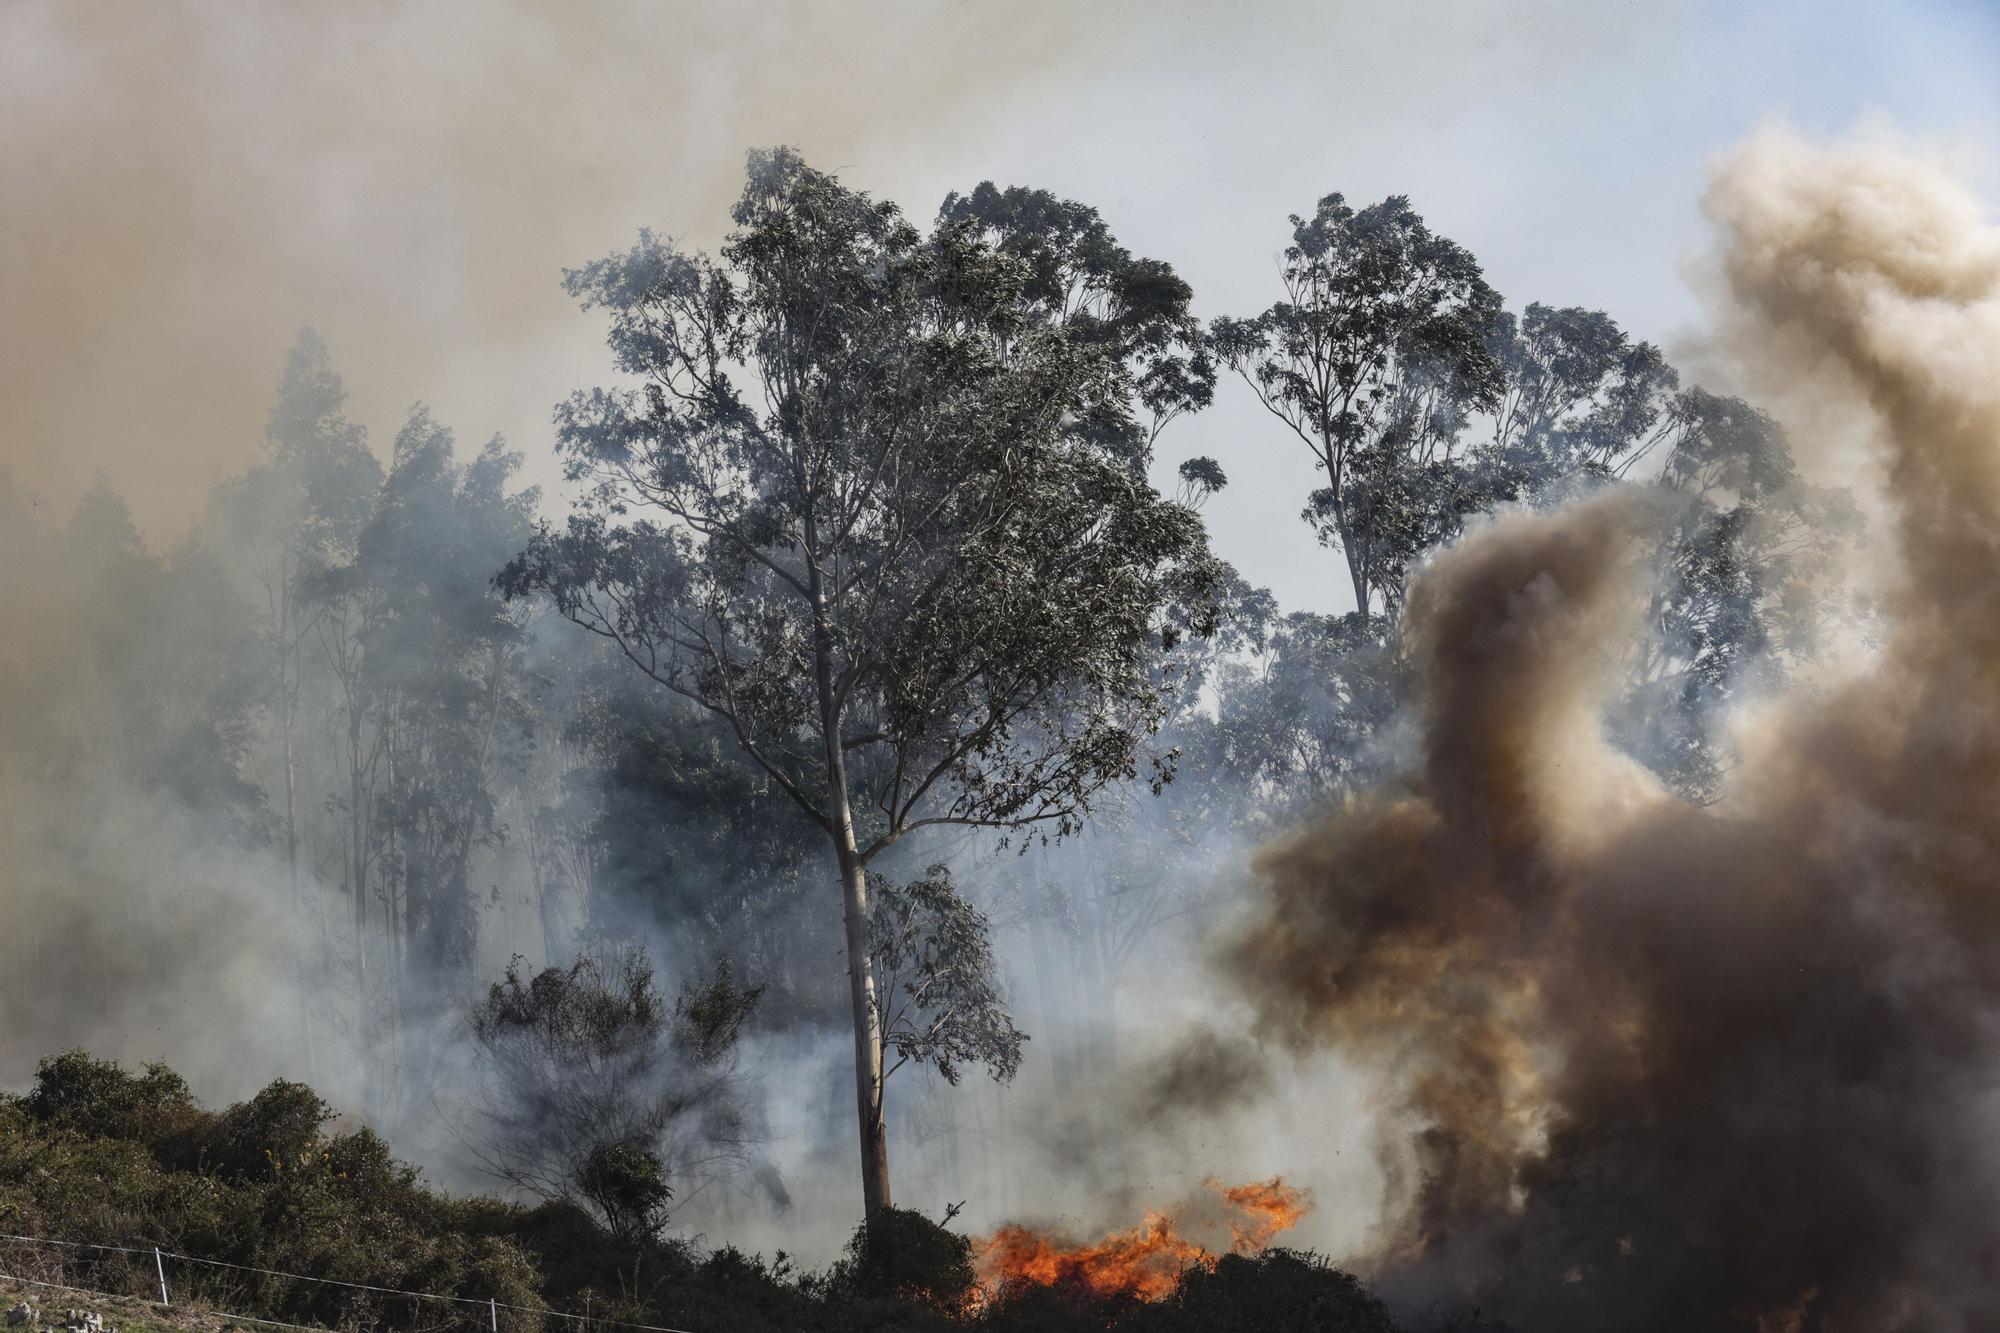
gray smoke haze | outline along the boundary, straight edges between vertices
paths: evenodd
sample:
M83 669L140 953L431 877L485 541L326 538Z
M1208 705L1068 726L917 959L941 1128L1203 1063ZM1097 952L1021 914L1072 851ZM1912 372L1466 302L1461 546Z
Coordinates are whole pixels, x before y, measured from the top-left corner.
M600 341L559 287L561 268L624 241L642 224L721 227L749 145L791 139L837 160L914 114L943 125L971 88L991 90L1113 36L1123 20L1050 6L997 26L969 8L679 5L355 5L292 11L246 3L146 7L23 0L0 7L0 475L8 556L0 669L0 882L11 976L0 992L0 1077L18 1086L39 1056L74 1043L123 1060L170 1059L206 1098L233 1099L280 1075L307 1079L349 1109L365 1102L350 1022L358 980L335 871L308 872L309 892L294 896L280 850L217 837L215 792L166 792L145 766L201 692L148 670L203 633L140 558L198 517L216 485L260 460L276 369L302 320L329 334L377 452L413 397L477 403L481 421L539 427L562 392L599 372ZM521 810L507 810L515 836L478 863L494 895L481 923L478 977L491 980L515 949L558 962L532 909ZM123 496L133 521L67 522L95 474ZM300 953L322 950L314 1033L301 1034ZM99 577L77 563L78 547L116 546L116 538L135 573ZM276 753L265 735L241 759L267 794L282 790ZM531 440L532 464L553 471L544 439ZM398 1146L437 1158L436 1136ZM228 580L255 603L258 590L233 569ZM951 63L924 57L938 42L959 53Z
M283 882L282 865L232 839L203 792L170 790L145 768L192 698L182 667L224 674L233 639L192 599L169 596L165 583L188 568L151 569L128 527L122 544L116 509L66 535L35 501L0 486L0 618L10 629L0 640L0 909L8 923L0 947L0 1077L15 1085L56 1045L81 1044L127 1059L152 1059L171 1051L206 1088L237 1096L295 1064L297 997L288 969L297 937L292 904L270 888ZM192 1039L217 1021L231 1027L229 1041ZM207 638L214 653L186 651Z
M1048 84L1118 48L1149 7L866 5L679 6L357 5L307 12L231 3L150 8L25 1L0 5L0 473L7 474L0 539L9 539L0 685L0 884L10 971L0 987L0 1084L21 1087L39 1057L74 1044L127 1062L167 1059L210 1101L234 1100L277 1076L303 1079L353 1113L383 1102L383 1079L401 1076L405 1115L377 1126L454 1186L492 1186L452 1153L451 1129L428 1114L466 1097L445 1030L402 1029L432 1087L360 1054L356 1009L392 1007L379 902L357 947L345 898L331 697L302 743L303 890L289 885L279 824L284 776L271 697L246 702L252 735L215 740L265 796L261 839L217 830L236 793L163 786L160 761L205 706L205 686L265 651L173 595L199 549L171 541L191 520L212 541L214 489L262 460L276 371L303 320L325 333L377 458L412 397L477 405L476 424L524 423L528 469L554 470L538 427L566 389L602 375L600 337L559 288L560 269L626 241L637 226L721 228L747 146L789 140L835 168L915 125L951 161L945 187L972 185L979 171L950 154L981 132L967 99L992 112L1023 79ZM975 1225L1040 1208L1123 1225L1129 1200L1180 1195L1187 1183L1168 1154L1108 1156L1088 1175L1049 1181L1006 1164L1035 1150L1039 1107L1077 1107L1116 1085L1108 1043L1145 1044L1149 954L1133 960L1112 1021L1108 985L1059 976L1039 1015L1094 1055L1058 1072L1042 1061L1014 1089L899 1087L902 1195L931 1210L968 1196ZM840 1035L805 1031L758 1036L747 1066L776 1092L770 1150L798 1203L783 1217L720 1190L684 1202L684 1226L823 1257L844 1239L854 1208ZM572 901L555 931L538 919L525 805L508 802L508 839L472 858L481 911L475 981L493 980L516 950L536 965L563 961L583 924ZM650 943L665 969L692 965L682 932L606 915L597 929ZM1218 1143L1203 1166L1239 1179L1280 1169L1273 1152L1234 1154ZM95 474L130 508L71 521ZM1224 15L1177 17L1174 38L1197 49ZM232 567L219 581L264 613L253 571ZM1002 941L1017 979L1034 973L1018 930ZM313 640L308 693L333 689ZM130 576L94 572L84 548L130 566ZM1177 937L1162 957L1185 972L1187 951ZM1116 1144L1110 1125L1093 1125L1090 1142ZM356 947L378 951L364 983ZM943 192L906 202L921 217ZM698 878L701 853L678 854Z
M491 367L574 359L579 380L600 360L557 282L562 268L622 243L641 225L716 227L739 186L747 146L792 141L836 165L879 132L917 117L942 125L964 98L1101 48L1137 10L1042 6L992 24L974 6L868 5L398 5L376 1L303 10L248 3L145 6L12 0L0 9L0 235L0 441L19 480L68 503L101 470L136 497L142 528L173 533L195 513L216 471L252 458L277 352L306 320L329 336L373 418L394 417L412 398L479 403L484 429L542 424L568 382L515 385Z
M1811 154L1772 139L1734 160L1711 197L1738 306L1715 361L1781 402L1883 423L1866 438L1897 526L1870 550L1895 631L1863 676L1739 719L1746 760L1722 806L1688 811L1599 739L1603 688L1636 627L1645 571L1621 563L1651 515L1625 497L1539 519L1508 515L1437 562L1411 615L1425 747L1405 783L1267 856L1274 900L1227 992L1200 978L1204 913L1148 941L1112 985L1008 924L1000 942L1033 1043L1019 1084L897 1087L898 1198L932 1211L964 1197L975 1230L1024 1215L1115 1227L1214 1174L1236 1181L1286 1173L1321 1200L1297 1241L1374 1257L1416 1301L1468 1292L1559 1329L1676 1310L1698 1326L1750 1311L1803 1328L1970 1327L1989 1263L1992 975L2000 954L1989 896L1996 743L1996 243L1971 203L1925 170L1877 153ZM1261 304L1283 213L1325 189L1406 190L1481 253L1498 237L1502 288L1630 309L1626 257L1674 252L1651 196L1618 179L1640 137L1605 89L1660 52L1713 83L1713 44L1686 41L1675 11L1560 4L1534 20L1449 5L1387 12L1277 5L1235 23L1228 6L1173 14L1162 38L1144 5L535 5L153 6L11 0L0 12L0 469L68 508L102 470L150 535L178 533L219 480L255 460L278 359L303 320L326 331L376 441L415 396L451 401L470 434L508 425L533 470L552 466L539 427L562 391L601 377L602 348L558 287L559 269L627 242L637 226L719 228L747 146L789 141L832 170L867 162L894 136L930 141L937 192L900 198L914 216L986 172L985 144L1044 132L1014 104L1066 88L1078 132L1054 187L1103 205L1124 240L1193 276L1206 313ZM167 793L135 760L202 682L147 682L215 626L144 580L84 579L0 522L0 909L0 1079L13 1086L59 1045L176 1064L208 1099L237 1098L276 1075L307 1078L349 1109L366 1096L335 1021L354 1004L353 958L330 957L314 1044L300 1042L299 951L343 924L335 885L293 899L280 855L218 837L212 792ZM854 1220L844 1036L802 1030L759 1036L744 1067L771 1092L769 1152L797 1203L781 1215L722 1190L691 1200L679 1220L718 1238L826 1257ZM514 953L561 962L525 892L534 876L518 836L479 858L481 980ZM1296 539L1300 567L1325 555L1288 527L1305 464L1277 450L1245 457L1292 488L1242 521L1246 561ZM1468 141L1457 93L1504 64L1512 113ZM1258 98L1259 132L1214 131L1227 91L1183 89L1212 63ZM1714 38L1747 68L1790 44L1777 23ZM1588 109L1590 189L1566 152L1526 155ZM1190 427L1255 440L1265 423L1240 395ZM397 1141L457 1185L491 1186L422 1132ZM1980 51L1948 26L1889 61L1930 69L1937 46ZM1155 195L1096 184L1117 158L1166 182ZM1255 1061L1234 1038L1253 1021L1298 1061ZM1241 886L1221 845L1203 863L1222 906ZM276 791L268 738L249 766Z
M1036 0L1006 3L586 0L554 7L501 0L284 6L225 0L133 6L95 0L3 0L0 30L0 467L66 509L101 470L128 495L142 531L170 541L198 511L210 480L253 457L273 370L299 324L325 333L378 445L419 398L474 439L502 431L527 453L530 480L553 482L546 428L551 405L600 373L601 343L559 290L560 269L624 246L640 225L710 244L749 147L784 143L920 215L983 178L1047 187L1096 205L1134 251L1171 260L1193 283L1204 317L1266 305L1285 217L1333 188L1356 200L1407 191L1438 230L1471 247L1507 295L1611 310L1631 332L1664 345L1699 314L1673 269L1702 243L1692 202L1707 160L1781 106L1817 134L1883 116L1928 139L1981 141L1995 101L2000 27L1956 0L1877 6L1786 0L1755 7L1550 0L1503 6L1424 0L1390 6L1267 0L1252 4ZM1205 511L1230 557L1287 605L1331 609L1341 597L1305 527L1269 521L1315 484L1309 459L1276 437L1248 395L1230 393L1175 435L1163 475L1188 452L1217 456L1235 480Z
M1411 1307L1479 1308L1530 1329L1980 1329L2000 1305L1991 1124L2000 1085L2000 901L1994 808L2000 782L2000 235L1961 188L1934 167L1870 149L1813 150L1775 133L1754 141L1719 168L1708 201L1733 302L1726 345L1754 377L1860 409L1890 521L1872 549L1887 619L1883 643L1864 667L1763 707L1739 727L1743 759L1722 801L1702 810L1677 801L1603 739L1608 686L1637 633L1644 588L1628 556L1651 516L1627 493L1491 521L1428 565L1413 593L1403 635L1420 687L1421 753L1402 781L1261 855L1265 908L1228 948L1227 967L1267 1039L1295 1050L1342 1052L1376 1079L1388 1195L1372 1250L1379 1277Z

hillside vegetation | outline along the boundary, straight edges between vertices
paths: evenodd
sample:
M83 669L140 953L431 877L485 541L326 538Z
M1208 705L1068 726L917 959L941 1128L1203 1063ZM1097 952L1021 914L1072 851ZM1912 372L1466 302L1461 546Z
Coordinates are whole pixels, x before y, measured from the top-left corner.
M1310 1254L1279 1250L1190 1270L1167 1299L1152 1303L1035 1286L986 1294L975 1288L968 1240L916 1213L892 1209L854 1235L843 1258L823 1271L801 1271L781 1253L771 1258L654 1236L621 1240L572 1203L524 1205L489 1197L452 1197L430 1186L369 1128L330 1133L333 1111L309 1086L281 1080L221 1112L200 1107L179 1075L159 1064L135 1073L75 1050L43 1061L29 1093L0 1098L0 1231L54 1241L132 1247L132 1254L0 1241L0 1267L9 1277L92 1289L127 1298L105 1303L64 1292L5 1285L8 1305L25 1295L53 1322L66 1307L88 1305L120 1330L236 1327L222 1312L327 1328L484 1329L495 1316L502 1333L582 1326L539 1311L574 1312L601 1326L621 1321L708 1333L973 1329L1028 1333L1113 1329L1125 1333L1227 1333L1280 1328L1308 1333L1392 1333L1390 1318L1356 1280ZM172 1313L145 1304L158 1288L151 1247L240 1267L171 1263ZM420 1301L369 1287L465 1299Z

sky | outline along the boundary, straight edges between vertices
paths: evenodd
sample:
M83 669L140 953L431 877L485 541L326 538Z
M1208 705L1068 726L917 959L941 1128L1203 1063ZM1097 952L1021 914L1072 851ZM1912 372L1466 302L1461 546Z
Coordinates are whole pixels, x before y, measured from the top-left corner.
M0 0L0 469L63 510L100 474L125 495L148 536L165 544L189 528L215 478L253 460L283 353L299 325L320 328L378 450L421 400L470 447L503 432L562 511L549 419L554 402L609 375L600 324L561 293L560 270L627 245L642 224L702 247L719 241L749 147L781 143L926 220L946 192L986 180L1048 188L1097 206L1128 248L1172 262L1194 285L1200 314L1253 314L1272 301L1288 217L1336 190L1358 204L1402 192L1437 230L1472 249L1509 303L1588 304L1699 366L1706 231L1698 206L1715 158L1764 125L1786 123L1811 138L1882 137L1949 157L1988 201L2000 195L2000 4L1931 0L1895 4L1428 0L1391 6L1353 3L739 3L113 4ZM1205 510L1218 551L1291 608L1342 610L1345 581L1296 516L1315 480L1306 454L1239 384L1224 384L1214 410L1170 428L1159 446L1162 475L1194 453L1216 457L1232 482Z

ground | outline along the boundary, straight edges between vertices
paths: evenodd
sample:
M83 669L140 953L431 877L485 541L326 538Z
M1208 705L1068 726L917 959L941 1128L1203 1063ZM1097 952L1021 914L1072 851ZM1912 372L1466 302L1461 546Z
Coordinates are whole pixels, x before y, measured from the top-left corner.
M250 1333L270 1326L190 1307L164 1308L155 1303L135 1298L99 1295L40 1286L32 1286L0 1278L0 1310L11 1309L25 1299L40 1312L39 1327L43 1329L62 1329L70 1309L101 1315L106 1330L116 1329L118 1333Z

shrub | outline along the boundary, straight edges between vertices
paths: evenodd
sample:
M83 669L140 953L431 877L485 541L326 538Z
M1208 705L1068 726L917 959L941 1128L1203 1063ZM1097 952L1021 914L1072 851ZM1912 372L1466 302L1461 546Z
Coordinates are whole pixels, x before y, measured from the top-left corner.
M652 1234L665 1222L667 1206L672 1193L666 1181L665 1168L657 1154L642 1146L631 1143L597 1144L584 1159L575 1179L579 1192L600 1210L615 1233L630 1239Z
M1174 1295L1159 1312L1161 1330L1212 1333L1257 1333L1261 1330L1283 1328L1305 1333L1394 1333L1395 1326L1383 1304L1355 1278L1315 1254L1275 1248L1254 1256L1224 1255L1212 1269L1193 1267L1183 1275Z
M231 1107L221 1115L207 1145L211 1166L225 1174L247 1180L269 1180L289 1167L296 1169L321 1148L323 1128L334 1118L334 1112L309 1086L278 1079L248 1101Z
M656 1230L665 1221L670 1171L726 1172L749 1162L749 1138L736 1077L736 1053L744 1024L761 997L762 988L739 986L724 962L707 984L684 983L671 1005L655 985L653 966L643 949L627 949L610 958L584 953L569 966L525 976L518 956L469 1017L484 1084L470 1136L482 1164L495 1177L545 1200L565 1200L590 1205L612 1231L631 1240Z
M835 1283L856 1294L873 1297L899 1297L940 1311L957 1312L967 1308L975 1282L969 1241L916 1211L888 1207L856 1229L834 1274Z
M193 1098L183 1078L163 1064L148 1064L136 1077L112 1061L95 1059L82 1050L71 1050L39 1061L34 1086L21 1103L31 1117L96 1137L141 1143L157 1150L176 1146L207 1119Z

